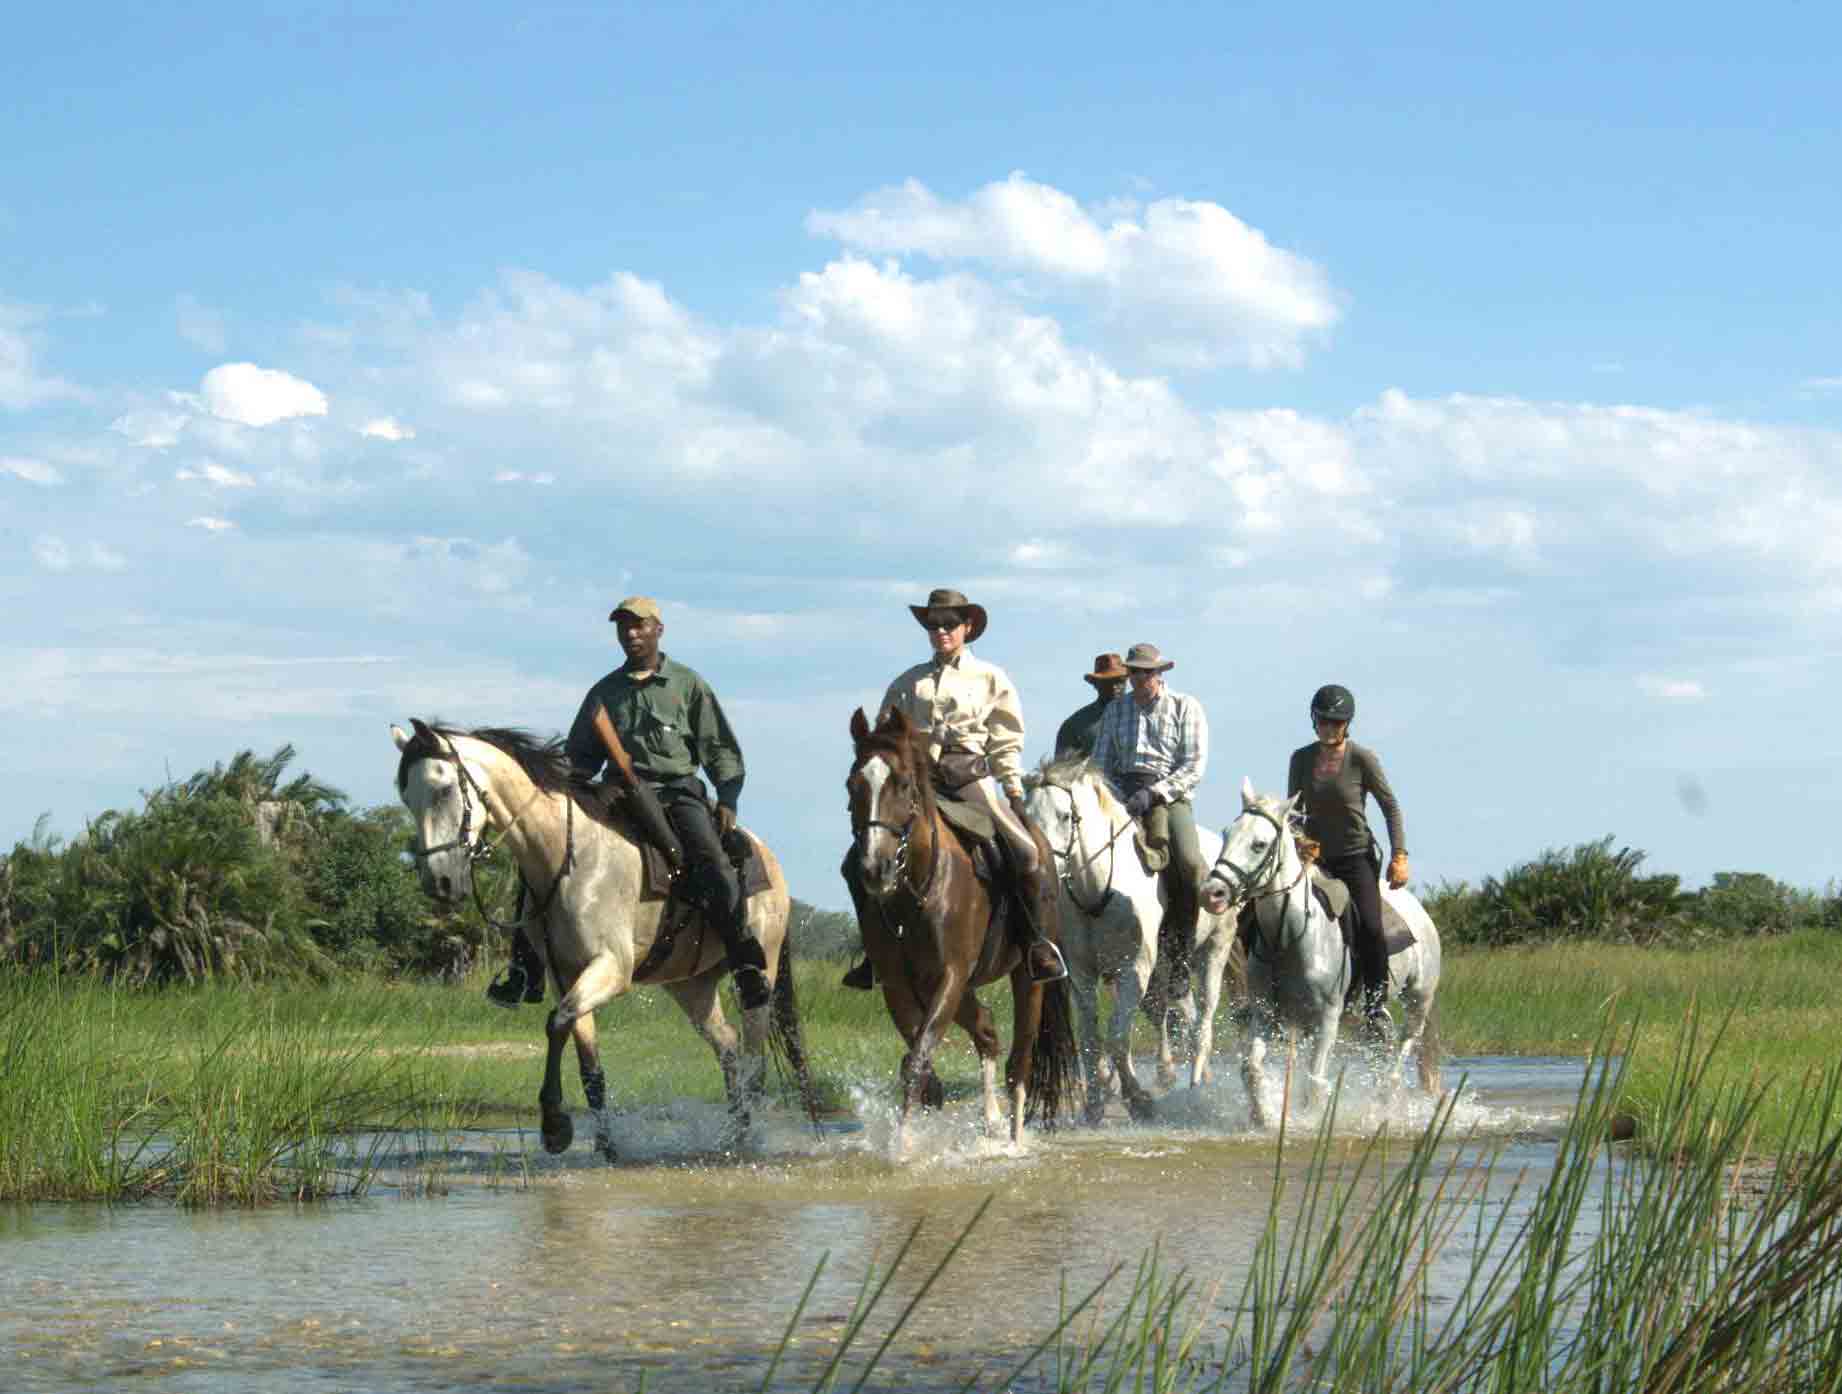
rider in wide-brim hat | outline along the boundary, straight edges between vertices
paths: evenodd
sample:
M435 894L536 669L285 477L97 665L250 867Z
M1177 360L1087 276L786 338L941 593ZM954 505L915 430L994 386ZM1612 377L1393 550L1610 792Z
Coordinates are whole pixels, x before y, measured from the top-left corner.
M936 588L931 591L925 603L908 607L918 622L925 628L931 628L941 618L955 612L967 623L967 631L963 643L974 643L987 629L988 617L985 608L969 601L963 593L949 588Z
M1118 652L1109 652L1095 656L1092 671L1083 675L1083 680L1094 688L1096 697L1064 720L1058 730L1054 756L1058 759L1091 753L1099 723L1107 705L1126 690L1130 674Z

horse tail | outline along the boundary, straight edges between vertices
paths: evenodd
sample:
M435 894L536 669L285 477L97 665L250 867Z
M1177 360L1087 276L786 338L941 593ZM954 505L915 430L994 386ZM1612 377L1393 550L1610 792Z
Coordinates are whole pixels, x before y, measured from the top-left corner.
M1416 1048L1418 1070L1423 1092L1437 1095L1442 1089L1442 1067L1444 1050L1440 1028L1440 1018L1437 998L1426 1007L1422 1032Z
M790 1078L799 1092L801 1102L816 1132L820 1121L820 1107L803 1041L803 1033L797 1005L794 975L792 937L789 932L782 940L778 957L777 974L770 1005L769 1043L779 1075L784 1083Z
M1026 1088L1026 1122L1035 1122L1045 1131L1054 1131L1060 1118L1074 1107L1079 1065L1079 1048L1074 1028L1072 994L1066 977L1043 987L1042 1007Z

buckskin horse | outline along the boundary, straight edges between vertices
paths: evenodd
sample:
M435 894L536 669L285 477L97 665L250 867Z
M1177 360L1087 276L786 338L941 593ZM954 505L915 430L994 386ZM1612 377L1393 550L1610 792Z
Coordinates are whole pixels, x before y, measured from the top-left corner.
M643 899L642 852L632 837L605 814L599 793L573 773L560 744L501 727L465 731L412 721L414 735L391 727L400 756L396 784L417 828L413 853L425 892L444 903L457 903L473 891L472 864L502 844L512 854L534 908L519 921L561 994L546 1023L548 1050L539 1100L544 1147L554 1154L569 1148L575 1131L563 1103L560 1063L564 1042L573 1036L584 1094L595 1121L595 1147L611 1161L614 1150L593 1012L640 981L665 988L713 1050L721 1068L730 1112L732 1145L745 1137L753 1105L763 1093L766 1049L771 1048L794 1076L809 1117L817 1115L793 990L791 943L786 933L790 899L778 862L763 843L749 835L770 885L748 899L747 924L764 949L772 994L769 1004L744 1013L741 1040L725 1017L717 990L725 970L722 936L706 930L700 917L664 919L666 901Z
M1026 1119L1052 1129L1062 1115L1077 1060L1066 980L1041 985L1031 979L1022 949L994 913L996 896L975 872L974 862L939 810L925 745L904 713L890 709L873 730L859 708L849 723L856 756L846 783L854 838L846 870L868 955L874 965L890 1015L908 1047L900 1069L902 1138L915 1103L939 1107L944 1092L932 1065L934 1055L951 1021L968 1032L980 1061L985 1125L995 1132L1003 1119L994 1084L999 1042L991 1014L977 998L976 989L1009 976L1014 1006L1011 1047L1006 1067L1011 1143L1019 1142ZM1050 857L1038 834L1039 856ZM1037 912L1053 918L1051 904Z

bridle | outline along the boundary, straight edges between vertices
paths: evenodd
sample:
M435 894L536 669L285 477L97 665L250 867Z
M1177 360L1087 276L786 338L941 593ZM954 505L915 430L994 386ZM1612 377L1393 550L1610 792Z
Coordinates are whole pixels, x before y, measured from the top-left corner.
M881 829L897 837L897 847L895 857L898 880L906 884L910 843L920 810L918 800L905 821L899 825L880 819L868 818L854 832L854 847L861 867L867 836L874 830ZM925 904L933 888L939 869L942 838L937 831L933 839L928 868L919 888L910 888L918 902ZM857 774L860 764L852 773Z
M1246 807L1242 816L1254 815L1271 824L1274 830L1274 837L1266 852L1251 870L1244 872L1227 859L1229 839L1225 836L1222 850L1211 869L1211 873L1234 885L1239 893L1233 899L1238 902L1252 902L1279 897L1286 897L1309 875L1309 864L1301 860L1298 874L1284 887L1255 893L1254 888L1277 876L1283 855L1284 839L1292 836L1289 824L1258 804ZM1302 922L1298 934L1291 940L1282 938L1275 947L1283 948L1303 935L1305 926ZM1259 932L1256 919L1256 940L1264 941L1265 935ZM1307 904L1305 918L1308 923L1310 908Z
M1066 866L1060 877L1062 886L1077 909L1091 919L1101 915L1117 893L1113 886L1117 860L1116 848L1118 840L1132 824L1129 817L1116 828L1102 846L1077 863L1074 857L1080 842L1082 817L1075 791L1071 785L1045 779L1043 787L1056 789L1068 794L1070 802L1070 829L1068 845L1065 849L1052 849L1054 856ZM1109 863L1106 884L1097 903L1091 906L1084 903L1074 890L1073 875L1078 870L1084 869L1098 858L1103 851L1107 854Z
M475 844L471 832L473 804L477 798L483 813L486 806L483 792L450 739L447 751L432 752L422 758L452 762L456 768L462 801L462 814L456 838L425 848L412 842L411 855L419 863L437 854L465 847L470 867L490 859L541 795L541 789L502 828L496 838L481 837ZM485 907L480 896L477 877L468 876L474 902L486 924L506 934L542 920L556 900L563 879L573 867L573 821L574 799L565 794L565 850L563 860L541 902L530 912L510 921L497 920ZM520 867L520 904L531 890L529 883Z

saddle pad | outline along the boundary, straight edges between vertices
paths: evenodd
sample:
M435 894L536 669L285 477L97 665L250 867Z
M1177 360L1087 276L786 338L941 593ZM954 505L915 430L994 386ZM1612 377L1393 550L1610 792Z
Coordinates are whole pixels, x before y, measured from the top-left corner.
M663 851L648 842L640 841L639 845L642 857L642 884L640 897L643 902L669 899L674 886L670 865ZM758 846L752 834L747 839L747 856L741 868L741 889L745 899L769 888L771 884L765 865L758 852Z
M1318 865L1313 864L1310 869L1311 885L1326 898L1332 918L1340 918L1349 902L1350 896L1348 888L1342 881L1327 875Z

